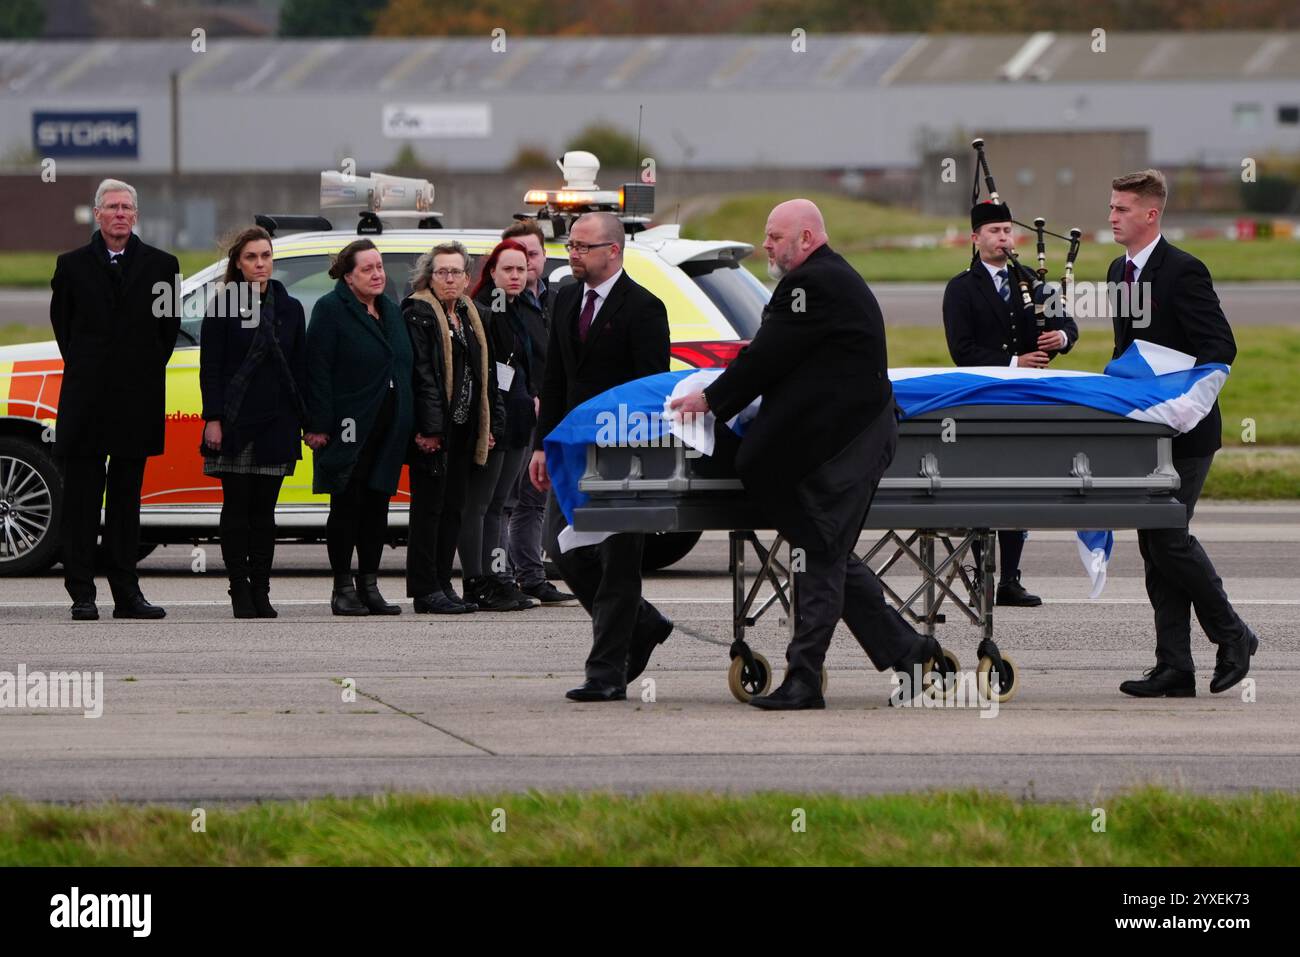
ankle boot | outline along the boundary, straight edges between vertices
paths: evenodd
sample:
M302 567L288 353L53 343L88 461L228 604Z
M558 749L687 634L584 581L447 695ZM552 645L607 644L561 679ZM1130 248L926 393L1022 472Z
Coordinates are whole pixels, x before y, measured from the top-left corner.
M245 578L232 578L228 592L231 599L233 613L235 618L245 619L258 617L252 598L249 581Z
M377 574L365 574L356 576L356 591L361 601L371 614L382 615L399 615L402 609L397 605L387 603L379 591L377 585Z
M250 587L252 604L256 612L256 616L260 618L278 618L278 613L269 601L269 577L255 576L250 579Z
M331 601L331 610L334 615L353 616L369 615L369 609L360 601L349 574L345 572L335 574L333 590Z

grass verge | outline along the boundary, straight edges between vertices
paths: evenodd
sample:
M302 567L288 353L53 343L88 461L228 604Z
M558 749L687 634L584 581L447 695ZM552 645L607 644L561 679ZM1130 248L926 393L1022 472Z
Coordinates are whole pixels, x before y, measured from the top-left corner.
M0 801L0 865L121 866L146 865L615 865L818 865L1279 866L1300 863L1300 794L1264 793L1225 797L1198 796L1151 788L1096 802L1106 813L1104 833L1094 832L1092 806L1027 801L976 791L864 797L763 794L747 796L672 793L625 797L602 794L539 794L461 797L396 795L207 809L205 833L192 832L190 809L114 804L72 807ZM503 809L505 831L493 830L494 810ZM796 808L805 811L806 831L795 832Z
M970 258L967 246L924 249L878 248L883 241L913 235L941 235L951 225L964 237L969 233L968 221L925 216L907 210L826 193L808 194L823 210L831 245L848 259L868 281L945 282L966 267ZM1279 281L1300 279L1300 243L1285 239L1245 242L1222 239L1189 239L1176 244L1206 262L1216 281ZM759 192L727 197L712 211L684 223L683 234L691 238L723 238L761 245L766 218L773 206L789 197L787 193ZM1076 265L1077 280L1105 281L1107 265L1121 252L1113 242L1095 243L1085 238ZM1060 279L1066 245L1054 239L1049 247L1049 279ZM764 257L752 256L745 262L758 277L766 279ZM1032 260L1032 238L1021 243L1024 262ZM1064 234L1069 226L1049 223L1049 229Z

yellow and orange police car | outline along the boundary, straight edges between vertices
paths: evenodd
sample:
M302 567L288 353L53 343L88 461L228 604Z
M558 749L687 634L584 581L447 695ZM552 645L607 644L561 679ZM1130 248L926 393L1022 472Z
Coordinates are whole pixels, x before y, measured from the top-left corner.
M553 286L569 278L564 231L574 215L595 208L619 212L629 227L625 271L665 302L671 326L673 368L724 366L755 333L770 293L741 263L754 249L744 242L682 239L676 225L649 226L644 183L609 192L594 189L595 157L573 153L565 156L566 187L557 191L531 190L524 199L553 240L547 242L547 283ZM55 341L0 348L0 575L30 574L48 568L58 560L57 529L62 497L58 472L51 454L63 364ZM144 480L141 517L144 547L207 541L216 535L221 499L219 480L204 475L198 449L203 428L199 382L199 334L208 294L225 269L224 259L187 278L181 292L182 326L167 371L166 453L149 460ZM348 208L350 197L359 197L360 225L383 253L390 297L399 302L407 291L407 277L417 258L438 243L457 239L475 255L487 254L499 239L500 230L442 228L434 213L374 199L394 184L418 185L395 193L432 196L432 185L379 175L342 180L337 172L322 173L322 208L331 211ZM316 300L334 287L327 274L331 256L356 237L358 229L335 229L327 219L313 217L258 217L276 231L274 276L302 303L308 317ZM303 446L303 460L283 484L276 520L284 540L313 541L323 537L329 498L311 493L311 450ZM647 542L646 567L663 567L683 557L700 537L690 533L656 536ZM389 515L395 545L405 539L408 496L405 474ZM579 167L584 181L574 185L571 170Z

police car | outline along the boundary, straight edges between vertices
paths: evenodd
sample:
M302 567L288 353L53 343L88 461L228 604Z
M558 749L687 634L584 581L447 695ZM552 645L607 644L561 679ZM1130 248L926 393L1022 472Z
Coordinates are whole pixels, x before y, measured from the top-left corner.
M566 181L560 190L529 190L524 200L548 236L546 278L552 287L570 278L564 233L577 215L590 210L616 211L628 226L624 269L665 303L671 327L673 368L725 366L757 330L769 291L740 264L754 246L736 241L682 239L677 225L650 226L654 185L634 182L616 190L600 190L595 182L599 161L581 151L568 153L559 164ZM362 232L368 234L383 254L390 298L402 300L415 259L441 241L460 240L475 256L484 255L499 241L500 229L446 229L432 206L433 186L426 181L382 175L354 176L322 172L321 213L357 219L355 228L339 228L322 216L259 216L256 220L274 233L275 276L310 314L317 299L334 287L327 274L331 256ZM63 364L55 341L0 348L0 575L32 574L51 567L58 559L57 531L62 503L61 485L51 450ZM185 280L181 296L182 324L167 373L166 452L148 461L142 496L142 553L162 544L194 543L215 538L221 502L220 482L203 474L199 447L202 429L199 371L200 328L207 302L226 267L223 259ZM311 493L311 450L303 446L303 460L283 484L276 518L283 541L323 540L329 497ZM653 535L645 550L646 568L662 568L682 558L699 539L699 533ZM405 472L389 513L394 545L405 540L409 495Z

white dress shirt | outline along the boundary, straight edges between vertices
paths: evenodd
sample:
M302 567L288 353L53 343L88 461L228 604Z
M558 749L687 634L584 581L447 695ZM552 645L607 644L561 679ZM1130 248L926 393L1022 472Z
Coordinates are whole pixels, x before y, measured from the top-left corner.
M980 262L988 271L993 282L996 291L1001 295L1003 285L1010 286L1010 271L1009 262L1001 266L991 264L981 258ZM1010 358L1009 367L1016 367L1018 364L1018 357L1014 355ZM1001 271L1005 271L1007 275L1003 276L997 275Z
M596 298L594 302L592 319L593 323L613 287L623 272L621 267L615 274L597 286L593 287L585 283L583 293L581 309L585 307L588 292L595 290Z
M1163 236L1158 233L1155 239L1148 245L1131 257L1127 257L1129 261L1133 262L1135 268L1134 281L1138 281L1147 261L1158 243Z

